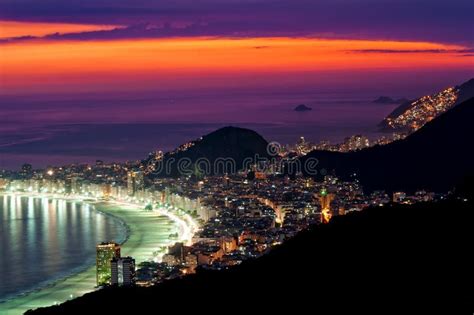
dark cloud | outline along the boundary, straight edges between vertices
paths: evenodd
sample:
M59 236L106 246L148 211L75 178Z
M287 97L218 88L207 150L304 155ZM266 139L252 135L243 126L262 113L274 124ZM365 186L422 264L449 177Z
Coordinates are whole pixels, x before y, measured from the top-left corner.
M219 23L213 23L211 24L190 24L183 27L160 26L158 27L151 24L140 24L124 27L120 27L110 30L91 31L76 33L55 33L40 37L28 36L0 39L0 43L17 42L22 41L43 39L54 40L108 40L131 39L160 38L181 37L209 36L218 37L232 37L239 38L243 37L276 36L292 36L299 35L304 36L304 33L276 31L267 32L254 30L245 26L234 25L234 27L229 28L219 27L223 25ZM267 48L266 46L257 46L256 49L262 49Z
M390 49L364 49L360 50L350 50L347 52L354 53L378 53L393 54L410 53L408 54L417 53L430 53L434 54L451 53L457 53L465 51L463 50L457 50L435 49L420 49L416 50Z
M362 49L360 50L347 50L348 53L371 53L394 54L414 54L419 53L442 54L447 54L447 53L451 54L455 53L456 54L460 54L463 56L470 56L474 51L474 49L414 49L416 50L410 49Z
M158 1L131 0L0 0L0 19L11 20L63 22L129 25L157 24L193 25L167 32L173 36L200 35L251 36L258 34L268 35L311 36L323 34L328 37L417 40L435 41L472 44L474 40L474 26L472 20L474 9L474 1L468 0L321 0L165 0ZM130 36L143 37L143 34L132 34L136 29L123 30L82 35L91 39L94 35L113 38ZM146 32L146 36L164 36L165 32Z
M474 53L474 48L472 49L467 49L459 50L458 52L467 54L471 54Z

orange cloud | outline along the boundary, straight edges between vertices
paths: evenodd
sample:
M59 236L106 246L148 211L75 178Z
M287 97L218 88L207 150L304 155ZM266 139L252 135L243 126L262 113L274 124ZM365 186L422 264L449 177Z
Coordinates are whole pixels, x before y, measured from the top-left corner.
M69 82L98 83L112 83L116 81L132 81L163 78L174 75L196 76L204 74L238 74L309 71L355 71L381 69L462 68L474 66L474 57L461 57L454 51L466 49L461 46L419 42L374 41L366 40L340 40L301 38L261 38L239 39L211 38L177 38L173 39L160 39L80 42L81 41L38 41L0 45L0 70L2 74L0 90L13 87L60 83L64 85ZM408 50L414 53L401 52L396 54L396 50ZM390 54L383 53L383 50L391 50ZM439 53L440 49L447 53ZM371 51L363 54L364 50Z

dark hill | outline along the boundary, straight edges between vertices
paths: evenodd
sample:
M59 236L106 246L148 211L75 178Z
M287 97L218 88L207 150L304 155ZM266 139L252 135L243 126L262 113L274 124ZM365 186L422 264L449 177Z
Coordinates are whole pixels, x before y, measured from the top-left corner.
M416 132L405 139L383 146L378 146L356 152L346 153L314 151L303 158L303 162L308 158L315 158L319 160L318 168L333 172L343 178L349 178L352 174L356 173L362 184L368 190L384 189L389 191L398 190L410 191L421 189L444 192L450 190L460 181L463 176L474 173L474 149L472 145L472 138L474 134L474 98L455 107L432 121Z
M268 143L262 136L252 130L234 127L225 127L204 136L198 140L194 141L190 147L186 149L180 148L172 152L165 154L162 165L169 165L169 167L162 167L153 175L158 176L176 176L182 174L179 169L184 169L186 174L191 174L201 173L212 174L233 173L249 166L246 161L253 161L259 158L268 157L267 149ZM144 163L150 163L149 160Z
M470 252L473 226L472 215L473 204L459 201L448 201L437 204L424 204L376 208L335 218L329 225L315 226L292 239L262 258L245 263L230 270L218 272L201 272L183 279L170 281L156 287L145 289L110 289L96 292L58 306L32 312L33 315L60 314L153 314L162 312L223 314L229 312L248 314L263 312L267 314L278 313L285 309L294 314L300 314L309 310L317 314L331 308L331 314L339 314L345 309L357 314L372 310L379 314L392 313L397 310L402 314L409 310L414 313L426 314L433 313L458 314L461 309L472 311L472 261Z
M470 80L457 87L459 90L459 96L456 104L459 104L473 97L474 97L474 78Z

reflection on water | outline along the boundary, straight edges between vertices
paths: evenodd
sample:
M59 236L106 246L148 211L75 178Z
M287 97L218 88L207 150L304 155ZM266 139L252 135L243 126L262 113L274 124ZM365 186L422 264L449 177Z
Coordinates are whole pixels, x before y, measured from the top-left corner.
M77 202L40 198L12 196L0 196L0 300L27 290L33 289L43 284L64 276L74 271L94 264L95 256L95 244L104 241L111 241L122 242L125 237L125 230L122 224L113 218L97 212L90 205Z

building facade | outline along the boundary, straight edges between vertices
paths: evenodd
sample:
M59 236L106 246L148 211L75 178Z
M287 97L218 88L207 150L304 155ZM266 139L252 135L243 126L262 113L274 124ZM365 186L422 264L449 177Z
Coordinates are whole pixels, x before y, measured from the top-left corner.
M131 286L135 284L136 274L135 260L131 257L116 257L111 260L111 285L122 286Z
M111 284L112 271L111 270L111 261L115 258L120 258L120 245L115 243L102 243L96 246L96 282L97 286L102 286Z

